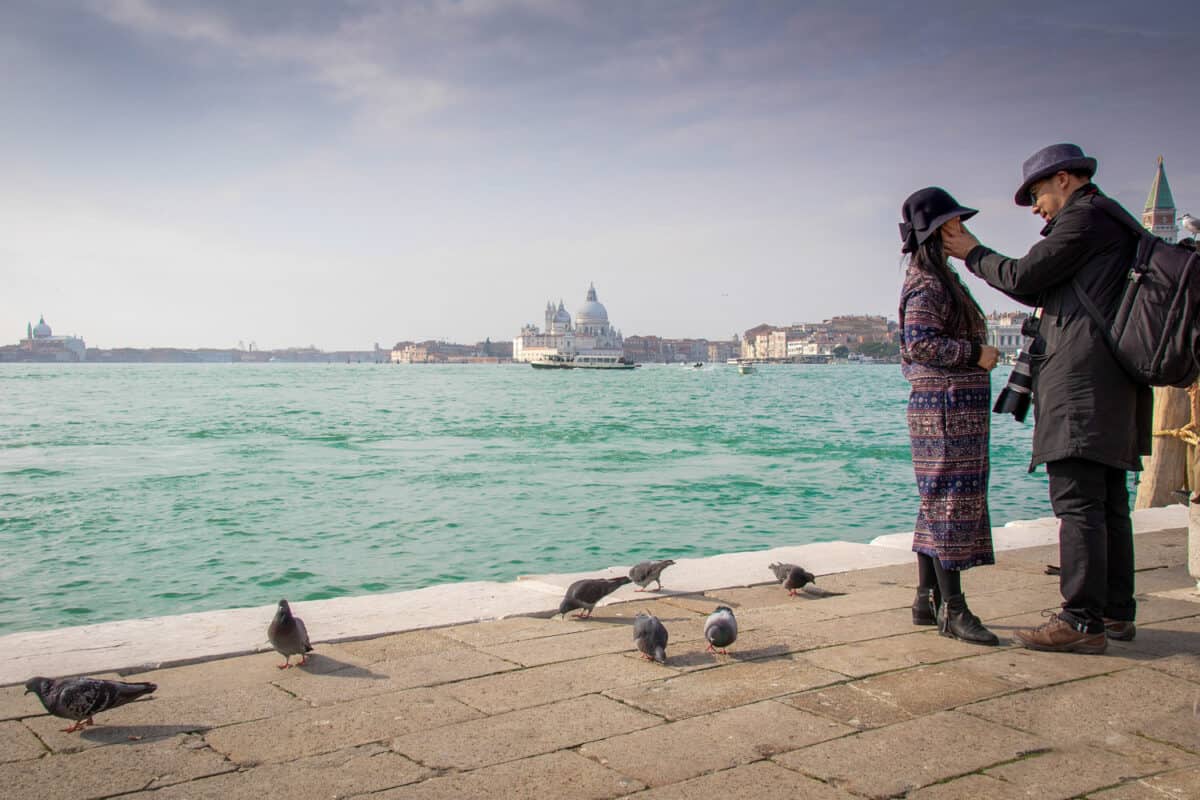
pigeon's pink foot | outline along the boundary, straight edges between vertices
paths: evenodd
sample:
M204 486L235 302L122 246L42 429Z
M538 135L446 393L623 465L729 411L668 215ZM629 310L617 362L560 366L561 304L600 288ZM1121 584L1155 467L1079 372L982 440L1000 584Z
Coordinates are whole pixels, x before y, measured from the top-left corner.
M706 652L711 652L709 653L715 652L715 650L712 644L710 643L706 649Z
M797 591L793 589L794 590L789 590L789 595L790 597L794 597L798 596Z
M278 665L277 664L277 668L281 670L287 669L291 667L292 666L289 661L284 663L286 664Z
M644 588L638 588L633 591L638 592L644 592L649 591L648 589Z
M308 660L308 656L309 655L305 654L302 656L302 660L295 666L302 666L306 664Z
M94 725L94 721L92 717L90 717L78 721L71 726L65 729L62 729L62 732L70 733L79 731L88 726Z

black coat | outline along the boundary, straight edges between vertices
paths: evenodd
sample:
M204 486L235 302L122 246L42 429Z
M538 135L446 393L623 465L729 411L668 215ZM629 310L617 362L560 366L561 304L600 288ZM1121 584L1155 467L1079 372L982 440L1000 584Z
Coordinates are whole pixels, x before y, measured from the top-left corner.
M1030 471L1042 463L1069 458L1082 458L1125 470L1141 470L1141 456L1150 454L1152 399L1151 388L1133 383L1115 360L1102 335L1070 287L1074 277L1103 310L1114 310L1136 251L1136 239L1130 231L1091 202L1100 191L1090 183L1071 195L1058 215L1042 231L1043 238L1022 259L1010 259L983 246L972 249L966 260L968 270L1020 302L1044 308L1040 331L1047 344L1044 357L1034 357L1033 382L1035 424Z

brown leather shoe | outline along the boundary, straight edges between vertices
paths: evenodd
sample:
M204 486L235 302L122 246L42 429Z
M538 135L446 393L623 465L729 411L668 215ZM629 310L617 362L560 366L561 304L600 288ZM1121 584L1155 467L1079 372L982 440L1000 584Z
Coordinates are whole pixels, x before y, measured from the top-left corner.
M1134 621L1124 621L1105 618L1104 621L1107 638L1111 640L1124 641L1132 641L1136 635L1136 627Z
M1055 613L1050 613L1047 622L1035 628L1014 631L1015 638L1028 649L1043 651L1080 653L1085 654L1103 654L1107 647L1107 638L1104 632L1089 633L1064 620Z

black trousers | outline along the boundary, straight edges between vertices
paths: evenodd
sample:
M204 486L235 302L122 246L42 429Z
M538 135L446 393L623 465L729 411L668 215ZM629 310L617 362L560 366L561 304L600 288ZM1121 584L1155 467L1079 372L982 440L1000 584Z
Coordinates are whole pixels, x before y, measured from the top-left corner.
M1136 610L1134 595L1134 550L1126 471L1083 459L1074 458L1046 463L1052 509L1060 522L1060 586L1063 599L1063 615L1070 622L1083 623L1093 630L1103 617L1124 621L1134 621Z

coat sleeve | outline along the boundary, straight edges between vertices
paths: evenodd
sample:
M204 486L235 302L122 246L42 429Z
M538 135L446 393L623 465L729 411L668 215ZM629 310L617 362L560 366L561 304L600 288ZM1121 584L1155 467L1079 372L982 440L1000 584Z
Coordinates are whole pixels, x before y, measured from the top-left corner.
M980 346L968 340L949 336L945 329L945 298L939 298L928 285L916 287L906 293L903 299L904 305L902 339L905 352L912 361L926 366L945 367L970 367L979 360Z
M966 264L969 270L995 288L1025 304L1036 305L1036 297L1046 290L1069 280L1087 261L1092 249L1090 215L1086 206L1076 206L1065 209L1055 221L1050 233L1033 247L1024 257L1017 259L1009 258L983 246L976 247L967 255Z

